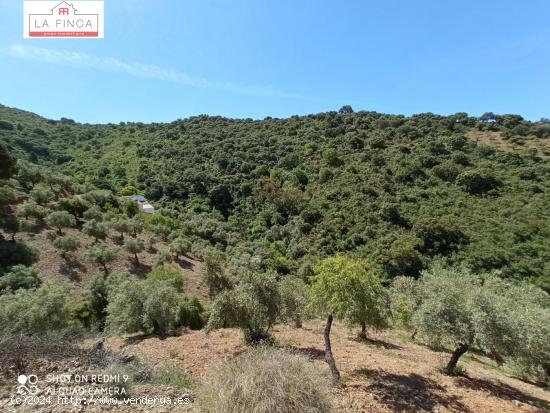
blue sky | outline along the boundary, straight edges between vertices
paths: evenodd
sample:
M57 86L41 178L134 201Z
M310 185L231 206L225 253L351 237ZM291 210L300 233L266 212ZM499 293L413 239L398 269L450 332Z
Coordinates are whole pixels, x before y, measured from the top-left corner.
M206 114L245 118L283 117L334 110L347 103L359 110L409 114L424 112L447 114L463 111L476 115L489 111L500 113L517 113L534 120L550 115L550 1L486 0L482 1L400 0L375 1L273 0L105 0L106 21L105 40L69 39L22 39L22 0L0 0L0 103L32 111L50 118L68 117L82 122L99 123L126 121L168 121L199 114Z

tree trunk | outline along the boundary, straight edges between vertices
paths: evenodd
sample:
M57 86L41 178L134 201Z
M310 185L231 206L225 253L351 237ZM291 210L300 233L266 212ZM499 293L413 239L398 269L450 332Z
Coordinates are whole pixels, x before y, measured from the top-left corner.
M546 376L546 380L550 380L550 363L546 364L542 364L544 365L542 366Z
M135 261L138 266L139 264L139 260L136 252L135 255Z
M494 359L498 366L502 366L504 364L504 360L502 356L499 354L495 348L491 348L490 353L491 357Z
M335 385L340 386L341 384L341 378L340 373L337 368L332 352L330 338L330 333L333 320L333 315L331 312L328 316L326 324L324 331L325 353L325 358L328 365L331 371L333 377L333 381Z
M412 331L411 339L414 340L415 340L417 333L417 329L414 329L413 333Z
M365 322L361 322L361 332L360 332L358 337L362 340L367 340L367 327Z
M457 364L461 356L465 354L468 350L468 345L466 344L460 344L453 352L446 369L447 374L451 374L454 373Z

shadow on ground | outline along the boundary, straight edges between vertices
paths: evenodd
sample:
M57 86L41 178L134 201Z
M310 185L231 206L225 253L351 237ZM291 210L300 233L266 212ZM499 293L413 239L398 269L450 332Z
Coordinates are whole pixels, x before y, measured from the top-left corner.
M152 271L152 266L141 263L136 263L132 260L132 266L130 269L130 273L140 278L146 278L147 274Z
M516 400L523 403L550 410L550 404L546 401L529 395L515 388L496 380L489 380L464 376L455 378L455 382L460 386L469 389L488 393L492 396L502 399L511 401Z
M312 347L301 347L289 346L285 346L285 350L286 349L294 353L300 354L306 357L311 360L319 359L323 359L323 361L325 357L325 353L324 350L322 350Z
M448 394L445 388L434 381L416 374L400 375L388 373L381 370L376 370L360 369L354 373L364 375L371 379L372 383L365 387L365 391L371 393L378 402L386 406L394 412L419 412L423 411L432 412L438 407L443 407L451 412L474 413L463 404L458 397Z
M81 281L81 273L86 273L86 267L76 259L68 255L61 261L60 270L59 268L60 273L67 277L72 281L78 282Z
M371 338L365 338L367 339L356 337L354 340L365 344L374 346L378 348L382 348L390 350L401 350L404 348L400 346L383 340L382 340Z

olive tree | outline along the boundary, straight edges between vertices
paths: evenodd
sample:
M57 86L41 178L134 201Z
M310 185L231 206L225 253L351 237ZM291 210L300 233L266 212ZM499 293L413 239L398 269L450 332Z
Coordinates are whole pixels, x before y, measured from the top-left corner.
M422 299L413 316L413 324L421 336L427 339L430 344L442 346L450 346L453 350L445 371L449 374L454 373L460 357L474 347L483 349L497 358L510 354L515 345L520 345L515 334L511 316L516 310L516 305L505 296L510 285L492 276L482 276L473 274L465 269L445 269L437 267L423 273L419 283Z
M155 266L161 266L165 264L169 263L172 261L172 257L169 252L164 251L160 251L155 254Z
M31 217L36 219L41 220L48 214L49 210L44 207L39 205L33 201L29 201L22 204L17 207L17 215L26 218L24 219L28 219Z
M59 235L63 235L62 229L65 228L72 227L76 225L76 221L73 215L72 215L66 211L53 211L46 219L46 223L51 227L56 227Z
M93 263L101 266L106 274L108 274L107 264L113 261L117 258L117 253L112 249L106 246L102 245L98 245L91 248L88 252L88 259Z
M337 368L331 351L330 332L334 316L352 325L360 324L361 328L360 337L366 338L368 326L375 329L387 328L389 312L387 294L379 279L368 262L364 260L355 260L342 255L338 255L323 260L315 266L314 274L311 278L311 287L312 305L327 316L327 320L324 333L325 345L325 357L330 368L335 382L340 384L340 374Z
M68 235L66 236L57 237L54 241L53 244L55 248L61 251L61 255L64 259L67 253L75 251L80 247L80 241L76 238Z
M174 256L177 261L181 255L186 255L190 252L191 248L191 244L188 240L181 238L175 238L170 245L170 251Z
M54 330L59 330L68 326L69 316L69 310L71 303L71 296L67 286L60 284L47 283L39 288L33 289L19 289L15 294L5 294L0 296L0 335L12 335L18 333L37 335L45 334Z
M233 277L231 287L217 294L211 308L210 317L207 326L209 330L231 326L240 328L243 332L245 341L253 344L261 342L270 338L269 332L282 313L281 291L280 284L275 273L271 272L264 273L243 269L239 275Z
M167 281L150 280L139 282L127 280L113 289L108 295L107 316L106 321L108 330L119 333L132 333L139 332L152 333L162 336L172 333L180 326L202 323L201 313L202 307L197 300L190 299L182 294Z
M137 254L143 251L144 249L144 244L141 240L130 238L132 239L128 239L125 243L125 248L129 253L134 255L135 262L138 266L139 264L139 259Z
M31 199L38 204L44 206L52 199L54 195L51 190L41 185L34 188L29 194Z
M143 327L143 304L145 300L145 292L142 283L132 281L128 280L122 284L111 293L106 311L107 312L106 325L107 329L113 332L120 333L134 333L142 331Z
M77 221L82 218L84 213L90 208L90 204L79 195L74 195L76 196L64 198L59 199L57 203L58 208L66 211L73 215Z
M132 227L130 223L127 219L122 219L120 218L115 220L112 224L112 229L120 234L120 237L121 241L124 241L124 235L125 233L129 233L132 229Z
M96 243L101 239L105 239L107 235L108 231L106 224L95 219L92 219L86 223L83 227L82 232L87 235L93 238Z
M180 294L170 283L164 282L155 282L153 288L148 289L146 297L143 303L143 326L146 331L151 331L158 335L163 336L172 333L178 325L179 321L181 298Z

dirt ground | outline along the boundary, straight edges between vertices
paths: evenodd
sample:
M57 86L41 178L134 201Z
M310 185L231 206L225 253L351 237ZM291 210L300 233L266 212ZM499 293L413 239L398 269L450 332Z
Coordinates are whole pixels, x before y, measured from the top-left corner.
M30 234L18 233L16 239L26 243L39 251L39 259L33 266L37 269L42 280L57 280L64 279L70 282L79 289L86 286L93 274L103 269L90 263L87 257L87 252L94 244L93 239L83 234L76 228L63 229L64 234L73 236L81 241L81 246L77 251L67 254L65 259L61 257L59 251L54 248L52 240L56 235L56 231L48 228L43 228L36 233ZM156 251L168 251L168 246L160 242L155 244L154 249L150 251L146 250L138 254L139 266L135 263L133 257L125 250L118 234L112 233L109 238L101 242L117 251L117 259L107 265L110 272L128 272L139 278L144 278L153 269ZM185 280L184 292L204 298L208 296L206 289L201 284L201 263L189 257L180 257L180 259L167 265L180 271ZM141 240L145 240L148 235L140 235Z
M342 412L384 413L389 412L425 412L504 413L523 412L540 413L550 411L550 391L509 376L498 370L492 361L478 356L465 356L460 364L464 370L464 375L455 377L447 376L439 372L449 356L446 352L435 352L425 347L403 339L404 335L396 332L373 334L367 342L357 340L354 332L344 326L335 325L332 333L333 351L345 384L343 389L334 391L335 411ZM243 344L241 332L235 329L223 329L206 334L202 331L192 331L182 336L163 339L134 337L127 339L109 339L109 348L135 354L154 364L169 360L196 379L216 368L219 363L229 360L247 349ZM281 325L273 331L279 345L304 354L321 370L328 375L328 369L324 360L322 332L324 327L322 321L307 323L301 330Z

